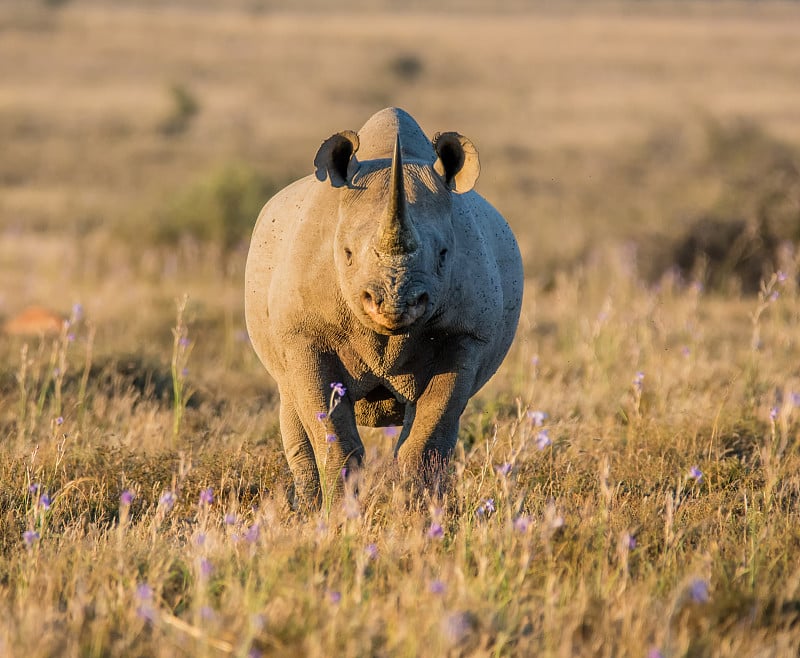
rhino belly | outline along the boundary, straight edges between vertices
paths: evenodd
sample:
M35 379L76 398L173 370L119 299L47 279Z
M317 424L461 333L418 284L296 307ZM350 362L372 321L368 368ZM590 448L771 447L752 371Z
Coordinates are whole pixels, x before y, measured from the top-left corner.
M354 408L357 425L371 427L383 427L403 424L405 413L405 404L398 401L387 388L380 386L371 391L363 398L355 402Z

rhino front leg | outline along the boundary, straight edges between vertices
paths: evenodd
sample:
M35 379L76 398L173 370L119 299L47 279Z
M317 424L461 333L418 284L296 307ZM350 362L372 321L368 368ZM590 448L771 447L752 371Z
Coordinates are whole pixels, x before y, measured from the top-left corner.
M301 479L310 471L309 460L313 463L316 487L313 498L308 500L318 506L322 493L333 497L342 490L342 468L355 469L361 464L364 454L364 448L357 430L353 404L347 392L342 396L334 395L332 404L332 384L347 385L343 367L333 355L315 355L311 349L292 353L291 363L295 364L295 375L289 386L288 397L293 403L300 426L304 428L306 441L300 449L302 467L299 471ZM301 486L298 476L292 468L297 485Z
M471 368L459 371L442 372L433 376L415 405L407 410L406 419L396 450L397 457L402 469L407 473L421 476L426 486L436 486L441 482L447 462L456 445L460 418L472 393L476 373Z
M280 408L280 425L283 448L295 483L296 496L303 503L312 507L318 507L321 500L321 493L319 475L312 444L295 408L295 404L282 394Z

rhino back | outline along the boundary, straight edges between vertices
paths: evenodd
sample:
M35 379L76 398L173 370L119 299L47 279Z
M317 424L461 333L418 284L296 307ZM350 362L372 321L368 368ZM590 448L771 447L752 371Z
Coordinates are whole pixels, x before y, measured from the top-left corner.
M407 160L417 160L433 164L436 159L436 154L430 141L416 121L408 113L401 109L392 107L383 110L373 115L361 128L358 133L361 144L357 155L360 160L383 159L391 157L397 134L400 134L403 158Z

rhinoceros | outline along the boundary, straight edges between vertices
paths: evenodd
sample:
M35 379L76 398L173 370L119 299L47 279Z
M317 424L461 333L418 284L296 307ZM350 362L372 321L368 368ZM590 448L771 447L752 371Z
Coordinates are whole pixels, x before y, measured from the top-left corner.
M314 158L315 172L288 186L266 203L254 228L245 271L245 309L248 332L258 357L277 383L280 397L280 432L299 498L318 505L326 485L341 486L340 472L360 465L365 451L356 426L402 426L394 451L401 468L413 474L440 474L456 444L460 417L467 403L496 371L512 343L520 313L523 284L522 264L516 240L504 218L472 188L480 172L477 150L467 138L455 132L438 133L431 142L411 115L396 107L377 112L358 132L342 131L325 140Z

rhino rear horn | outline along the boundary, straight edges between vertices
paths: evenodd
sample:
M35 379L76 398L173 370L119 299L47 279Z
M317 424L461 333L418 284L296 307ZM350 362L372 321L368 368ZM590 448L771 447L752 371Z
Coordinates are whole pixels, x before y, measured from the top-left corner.
M433 139L433 145L438 156L434 166L435 171L440 175L448 189L460 194L472 189L480 173L480 164L477 150L470 140L456 132L436 133Z
M354 131L343 131L333 135L323 142L314 159L314 164L316 169L315 174L318 180L323 181L329 177L332 187L341 187L349 183L358 167L358 163L354 155L359 147L359 137Z

